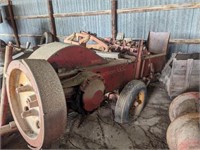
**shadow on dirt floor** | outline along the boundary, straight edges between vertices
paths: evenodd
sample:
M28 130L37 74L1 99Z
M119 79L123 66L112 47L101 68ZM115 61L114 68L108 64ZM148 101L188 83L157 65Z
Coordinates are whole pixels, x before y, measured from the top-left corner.
M107 149L167 149L168 147L166 141L166 131L170 121L168 117L168 108L171 101L170 100L163 86L159 83L154 83L149 86L148 91L148 101L140 117L135 121L128 124L122 125L114 122L114 109L115 103L111 102L106 103L96 111L90 115L82 119L81 115L74 112L69 114L67 122L67 127L64 135L58 140L53 143L50 148L55 149ZM3 138L4 149L22 149L27 148L27 145L18 132L9 136Z

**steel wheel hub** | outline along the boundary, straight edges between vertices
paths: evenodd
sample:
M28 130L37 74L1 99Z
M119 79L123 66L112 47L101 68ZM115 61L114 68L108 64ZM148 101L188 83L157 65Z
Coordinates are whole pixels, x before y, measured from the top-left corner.
M137 96L134 102L133 101L133 106L130 110L130 115L134 117L134 118L138 117L138 116L142 110L144 105L145 98L145 94L144 91L140 91Z

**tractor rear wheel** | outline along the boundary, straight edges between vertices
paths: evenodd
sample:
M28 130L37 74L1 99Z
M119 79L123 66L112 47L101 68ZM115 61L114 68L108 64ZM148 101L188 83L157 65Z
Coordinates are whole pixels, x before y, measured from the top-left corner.
M9 103L13 117L19 131L28 144L33 148L38 149L48 146L53 141L60 137L62 133L64 133L66 122L67 111L65 98L61 83L56 73L51 65L45 60L26 59L24 60L16 60L11 62L8 68L7 73L7 91L8 95Z
M140 114L145 104L147 95L146 85L141 81L137 80L132 80L126 85L120 94L119 98L116 104L115 111L115 121L119 123L126 123L136 119Z

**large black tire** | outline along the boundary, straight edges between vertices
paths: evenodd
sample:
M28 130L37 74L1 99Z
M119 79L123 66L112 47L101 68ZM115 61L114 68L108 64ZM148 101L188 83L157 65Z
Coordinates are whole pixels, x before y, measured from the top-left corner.
M115 121L119 123L127 123L131 121L136 119L140 114L143 109L144 106L146 101L147 95L146 85L141 81L137 80L132 80L126 85L120 94L119 98L116 104L115 111Z
M44 44L48 44L49 43L54 42L54 40L53 35L49 32L44 32L40 40L40 45Z

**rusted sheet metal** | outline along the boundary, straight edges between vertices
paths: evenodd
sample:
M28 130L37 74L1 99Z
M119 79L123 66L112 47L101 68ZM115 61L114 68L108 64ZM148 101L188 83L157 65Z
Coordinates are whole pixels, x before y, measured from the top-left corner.
M174 97L186 91L198 91L199 89L199 85L200 79L199 81L200 71L200 62L199 53L195 53L193 54L176 54L169 64L168 62L167 65L169 66L166 66L162 73L163 74L160 79L165 85L168 92L168 94L170 97Z
M94 71L92 72L96 72L99 74L104 78L105 82L105 88L106 86L105 92L111 92L117 89L121 89L122 88L131 80L132 80L135 75L136 65L136 63L131 63L126 60L116 61L118 60L110 62L106 65L95 66L87 69Z
M56 42L42 46L41 48L37 49L37 51L30 56L29 59L43 59L47 60L56 68L65 68L68 70L85 67L93 65L104 64L106 63L106 60L95 54L95 52L91 50L89 50L83 47L72 45ZM53 48L55 50L50 50Z
M147 46L149 51L156 54L165 53L166 53L166 51L168 48L168 44L170 36L171 35L167 32L150 32L148 36L148 44Z

